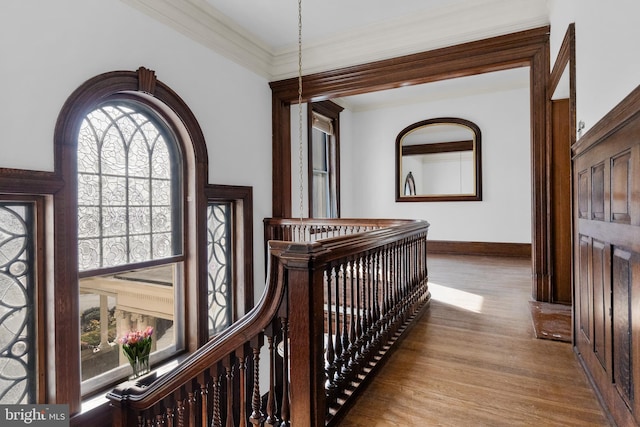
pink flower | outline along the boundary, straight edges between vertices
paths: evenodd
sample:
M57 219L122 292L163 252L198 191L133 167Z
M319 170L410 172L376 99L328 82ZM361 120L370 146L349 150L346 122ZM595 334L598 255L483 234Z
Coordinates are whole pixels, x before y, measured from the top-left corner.
M134 345L140 341L145 339L150 338L154 331L153 327L149 326L143 331L138 330L130 331L126 333L118 339L118 342L123 345Z

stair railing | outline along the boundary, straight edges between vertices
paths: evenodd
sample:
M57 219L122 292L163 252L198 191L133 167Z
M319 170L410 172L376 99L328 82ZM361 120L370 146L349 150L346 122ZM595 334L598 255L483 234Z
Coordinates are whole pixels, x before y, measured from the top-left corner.
M335 425L352 404L359 391L379 368L391 349L426 308L430 299L427 282L426 252L428 223L421 221L351 220L306 220L273 219L265 221L265 236L289 240L269 240L268 279L263 297L253 310L180 363L178 367L147 385L126 383L109 393L113 412L113 426L284 426L314 426ZM314 235L323 235L322 240L295 242L296 237L312 240Z

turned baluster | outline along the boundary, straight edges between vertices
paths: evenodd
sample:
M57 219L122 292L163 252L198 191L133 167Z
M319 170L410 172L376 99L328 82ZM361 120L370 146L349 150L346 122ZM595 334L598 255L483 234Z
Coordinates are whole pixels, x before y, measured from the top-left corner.
M238 427L246 427L246 367L246 358L245 347L244 345L236 350L236 356L238 360L239 394L239 420Z
M341 333L341 317L340 308L341 304L340 299L340 270L334 267L332 270L334 277L336 277L334 289L336 298L335 307L335 321L336 325L335 330L335 351L336 357L335 361L336 377L339 386L343 363L343 351Z
M358 313L357 300L357 274L358 276L356 261L354 260L349 263L349 269L350 273L349 278L350 302L350 312L349 319L350 329L349 333L350 339L350 345L349 349L350 359L349 365L354 367L356 371L358 369L355 366L357 358L357 327L356 325Z
M364 259L363 272L363 301L364 305L363 316L363 359L365 363L368 363L370 355L370 347L373 338L372 333L372 317L371 288L372 284L371 271L371 254L367 254Z
M205 377L204 373L199 374L197 378L200 387L198 391L200 398L200 417L201 421L200 423L201 427L209 427L208 418L208 391L207 382Z
M411 289L412 281L411 283L410 266L410 256L409 251L410 247L408 242L403 241L401 247L404 270L404 281L402 282L404 287L403 294L402 293L404 304L403 303L402 323L406 320L410 313L408 309L409 308Z
M196 427L196 395L193 390L188 390L187 395L188 422L188 427Z
M211 427L222 427L221 402L221 388L220 377L217 372L216 368L213 368L214 372L212 374L213 403Z
M260 361L260 350L263 344L263 339L262 335L260 335L253 339L250 344L253 352L253 382L252 405L252 412L249 421L256 426L260 426L264 420L264 415L261 409L260 379L259 371Z
M342 330L342 344L343 352L342 357L343 365L341 374L344 380L351 373L351 369L349 365L351 358L350 352L349 327L350 316L349 315L349 307L351 303L347 297L348 295L347 283L349 270L349 263L348 263L341 266L342 274L342 293L343 297L342 306L343 319Z
M387 272L388 259L387 252L387 248L380 248L380 265L378 274L380 278L379 284L381 292L381 309L382 315L381 322L382 334L381 332L382 342L387 342L389 335L389 328L391 324L391 308L390 299L389 282L386 274Z
M391 321L394 325L397 321L398 317L398 306L400 302L400 299L398 291L399 284L396 279L394 275L394 267L393 248L387 248L386 254L387 260L387 275L389 283L390 305L390 309L392 313L391 317Z
M176 404L177 418L177 423L178 427L185 427L185 409L184 398L181 398L176 400Z
M373 341L376 351L379 351L381 324L381 320L379 299L380 295L379 288L379 253L375 252L373 255L372 270L373 268L372 281L372 289L373 293L372 297L373 307L373 335L374 333Z
M223 365L225 369L226 383L226 423L226 427L233 427L235 426L233 410L233 395L234 397L233 388L233 356L229 355L223 359Z
M330 271L324 270L324 280L327 291L326 309L327 323L325 330L327 337L327 345L325 357L326 366L327 385L326 383L327 396L330 402L333 400L337 386L335 382L335 351L333 343L333 333L332 298L332 287L333 276Z
M288 319L285 317L281 317L282 339L283 352L282 356L283 362L283 367L282 372L283 376L282 401L280 414L281 422L280 427L288 427L290 419L289 384L289 349L288 326Z
M403 286L402 263L401 250L399 246L396 246L392 249L393 271L395 286L395 292L397 296L396 319L396 323L401 323L403 309L402 307L404 299L403 294Z
M357 363L361 367L364 359L363 351L365 346L364 333L366 329L366 316L364 304L364 261L361 256L357 261L356 297L356 334L357 338L356 343L357 349Z
M167 427L175 427L175 423L174 410L172 407L168 407L165 409L166 423Z
M270 369L269 376L269 389L266 406L267 416L265 423L269 425L276 425L278 421L276 414L276 408L275 383L274 383L276 372L276 358L274 346L274 335L273 326L269 326L266 332L267 336L269 359L269 365Z
M166 425L165 420L162 414L158 414L157 416L156 414L156 418L154 426L157 427L165 427Z

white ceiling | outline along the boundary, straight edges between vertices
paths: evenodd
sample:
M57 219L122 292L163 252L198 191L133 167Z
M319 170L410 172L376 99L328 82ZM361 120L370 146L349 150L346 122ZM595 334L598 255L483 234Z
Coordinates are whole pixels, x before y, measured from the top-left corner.
M328 38L346 34L356 29L378 26L383 23L416 15L428 15L442 9L444 4L447 8L474 2L466 0L403 0L399 1L379 0L302 0L303 36L305 43L314 43ZM288 48L297 43L298 29L298 2L294 0L204 0L210 5L257 37L261 39L275 51Z
M307 74L419 52L541 26L548 24L548 0L302 0L303 73ZM215 51L271 80L294 77L297 73L298 5L297 0L121 0Z

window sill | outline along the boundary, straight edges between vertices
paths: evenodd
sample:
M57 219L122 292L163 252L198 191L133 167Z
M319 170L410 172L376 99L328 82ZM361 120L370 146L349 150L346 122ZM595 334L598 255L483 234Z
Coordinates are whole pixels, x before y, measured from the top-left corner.
M111 414L109 404L110 403L106 396L106 392L83 400L81 406L81 411L73 416L70 421L70 426L86 426L90 422L93 427L111 426ZM178 357L174 358L151 371L157 377L162 376L176 368L181 361L186 357L186 353Z

